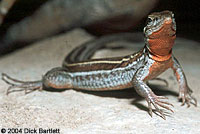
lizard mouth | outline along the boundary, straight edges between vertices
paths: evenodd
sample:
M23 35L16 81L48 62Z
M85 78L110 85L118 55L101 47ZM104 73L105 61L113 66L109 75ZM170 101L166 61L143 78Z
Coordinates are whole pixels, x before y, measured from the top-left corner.
M169 35L171 37L177 36L176 35L175 31L174 33Z
M171 21L171 23L167 22L169 23L164 23L166 22L161 23L157 26L153 27L146 27L144 28L144 32L147 38L151 39L160 38L161 36L166 37L166 36L171 37L175 36L176 34L176 24ZM159 35L158 33L163 33ZM156 36L153 35L155 34Z
M163 36L163 38L170 37L175 37L176 35L176 33L174 32L170 34L166 34L166 36ZM162 38L161 36L149 36L148 39L157 39Z
M148 36L148 39L156 39L160 38L175 37L176 35L176 30L174 28L173 23L172 26L168 27L170 26L163 26L160 30L155 32Z
M176 36L176 32L173 28L173 26L169 32L168 31L168 36L171 37L172 37Z

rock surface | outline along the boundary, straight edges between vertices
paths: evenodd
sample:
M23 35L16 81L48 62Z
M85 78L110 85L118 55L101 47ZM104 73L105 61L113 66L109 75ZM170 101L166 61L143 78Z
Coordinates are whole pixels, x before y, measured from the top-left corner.
M83 92L72 90L67 90L63 92L36 91L26 95L22 92L16 92L7 96L6 91L9 86L0 79L0 128L26 128L35 129L44 128L60 129L60 133L64 134L71 133L75 134L84 133L106 133L110 134L117 133L145 133L152 134L156 133L187 134L191 133L196 134L200 133L200 107L194 107L193 105L189 108L181 105L177 98L178 94L178 86L171 70L168 70L159 77L164 78L169 82L168 88L162 82L154 81L151 82L151 87L156 94L166 96L170 99L168 101L174 105L174 113L166 113L166 120L164 120L155 114L151 117L149 116L146 101L139 96L133 89L129 89L121 91L97 92ZM33 45L3 57L0 60L0 73L4 72L16 78L23 80L34 80L41 79L42 74L53 67L60 66L67 53L75 47L93 38L79 28L69 33L38 42ZM200 45L196 42L183 39L178 39L174 48L174 54L179 60L185 72L190 86L194 90L194 95L197 99L199 105L200 101L200 78L199 80L200 72ZM126 50L122 50L113 52L110 50L102 50L97 52L96 57L108 56L125 55L132 53L134 51ZM143 45L140 46L142 49Z

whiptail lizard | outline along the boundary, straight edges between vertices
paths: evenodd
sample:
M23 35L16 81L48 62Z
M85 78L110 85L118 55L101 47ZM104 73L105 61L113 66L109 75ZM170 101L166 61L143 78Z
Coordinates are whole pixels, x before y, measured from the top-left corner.
M191 95L192 91L189 87L184 73L179 63L176 58L172 54L172 49L176 36L176 24L175 20L174 15L171 11L164 11L162 12L156 12L149 15L146 26L144 28L144 34L145 44L144 48L137 52L133 54L123 57L119 57L103 59L92 59L88 60L93 54L98 49L103 46L103 42L96 45L90 45L90 43L81 46L73 50L65 59L62 67L53 68L45 74L42 78L42 80L30 82L26 82L17 80L10 77L6 74L2 74L2 79L11 86L8 89L8 93L12 92L12 88L20 88L20 90L32 90L42 89L45 87L49 87L57 89L77 89L95 91L115 90L133 87L139 95L145 98L148 104L149 112L152 117L152 105L154 106L156 111L161 114L159 115L165 119L163 112L159 107L162 107L173 112L169 106L173 106L172 104L162 100L167 98L167 97L155 95L153 91L150 88L145 82L155 78L169 68L172 68L179 84L179 99L182 99L182 104L186 103L189 107L191 102L192 104L197 105L196 99ZM132 38L131 34L127 34L125 37L130 39ZM114 38L110 38L111 41ZM81 57L82 53L84 55Z

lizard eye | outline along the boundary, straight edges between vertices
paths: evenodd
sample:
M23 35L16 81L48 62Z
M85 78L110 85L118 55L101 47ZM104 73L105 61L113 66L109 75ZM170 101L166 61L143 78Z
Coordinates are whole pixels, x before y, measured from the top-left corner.
M153 19L149 17L148 19L147 17L146 25L150 26L151 24L152 26L153 20Z

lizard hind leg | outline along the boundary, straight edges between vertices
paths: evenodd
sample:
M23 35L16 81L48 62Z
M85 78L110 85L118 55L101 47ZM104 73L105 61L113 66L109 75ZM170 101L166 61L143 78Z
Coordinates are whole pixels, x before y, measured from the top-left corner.
M50 70L43 76L43 80L42 81L44 86L48 88L61 89L66 89L73 88L72 79L72 77L68 71L68 69L67 68L57 67L55 68L54 68Z
M13 92L24 91L25 91L25 94L27 94L36 90L42 90L43 85L42 82L43 81L23 81L15 79L11 77L4 73L2 73L2 80L8 84L9 85L10 85L7 90L7 94L6 92L7 95ZM17 89L18 90L13 90L13 89Z

